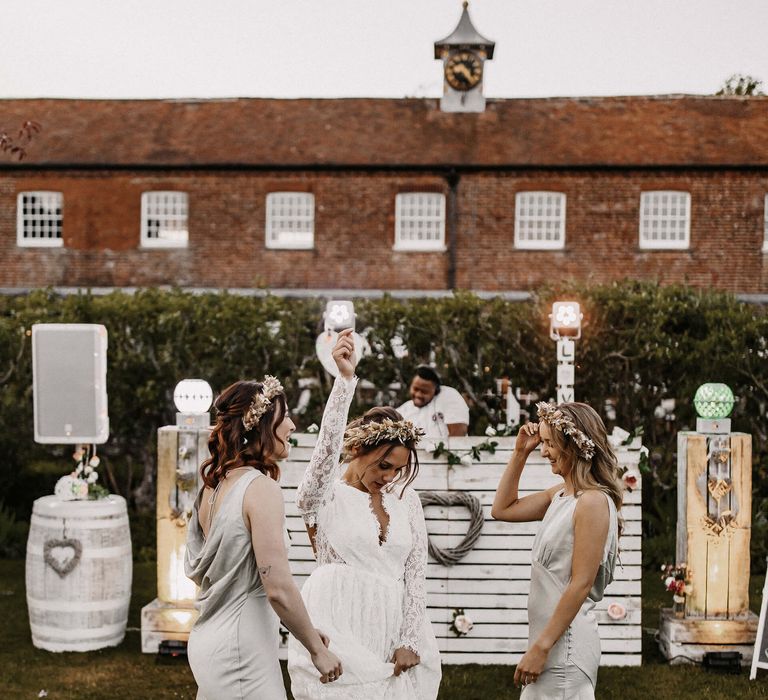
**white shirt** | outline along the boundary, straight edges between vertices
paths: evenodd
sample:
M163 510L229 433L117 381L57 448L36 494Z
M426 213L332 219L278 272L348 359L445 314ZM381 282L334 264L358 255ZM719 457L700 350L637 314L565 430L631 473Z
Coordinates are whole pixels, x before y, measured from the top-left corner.
M421 407L416 407L411 399L397 409L404 419L409 420L417 427L422 428L425 432L427 438L448 438L448 424L462 423L469 425L469 408L460 393L452 387L442 385L439 393L434 396L431 402Z

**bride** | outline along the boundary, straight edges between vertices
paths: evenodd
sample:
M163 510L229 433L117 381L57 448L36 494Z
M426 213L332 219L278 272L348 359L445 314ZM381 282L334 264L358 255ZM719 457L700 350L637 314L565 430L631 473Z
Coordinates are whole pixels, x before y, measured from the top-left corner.
M296 700L340 699L393 700L436 700L441 674L438 648L426 611L425 581L427 561L427 535L419 495L409 485L419 471L415 447L422 433L390 407L376 407L344 428L357 380L353 373L357 362L350 330L341 332L332 354L339 371L325 409L316 447L297 494L297 504L305 519L318 564L301 591L312 621L331 637L330 651L344 659L344 673L331 685L321 685L308 653L291 637L288 662L292 692Z

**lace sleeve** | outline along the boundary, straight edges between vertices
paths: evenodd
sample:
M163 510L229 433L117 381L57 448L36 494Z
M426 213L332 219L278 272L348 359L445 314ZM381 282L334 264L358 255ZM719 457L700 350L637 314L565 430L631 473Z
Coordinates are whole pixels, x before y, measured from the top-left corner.
M316 444L308 466L297 491L297 507L310 527L315 525L317 512L326 501L336 472L338 468L347 416L357 382L357 376L348 380L338 375L335 381L325 408Z
M426 610L427 535L423 511L418 494L414 490L408 489L408 506L410 526L412 535L412 548L405 564L405 595L403 621L400 631L398 647L405 647L419 655L419 642L422 636Z

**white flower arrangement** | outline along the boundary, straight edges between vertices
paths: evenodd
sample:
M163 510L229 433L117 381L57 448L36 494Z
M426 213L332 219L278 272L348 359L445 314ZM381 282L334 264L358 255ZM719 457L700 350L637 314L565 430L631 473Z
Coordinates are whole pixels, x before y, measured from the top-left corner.
M431 440L421 440L420 447L425 451L430 452L434 452L437 446L435 442Z
M75 500L98 499L108 495L107 489L97 483L99 476L96 469L100 463L100 458L95 454L96 446L77 446L72 456L77 463L71 473L60 478L54 488L54 495L63 501Z
M64 501L75 500L79 497L76 494L76 489L80 481L79 479L75 479L70 475L65 475L58 480L54 488L54 493L56 497Z
M449 629L455 633L457 637L467 635L473 628L474 624L470 617L465 614L464 609L458 608L453 611L453 621L449 628Z
M617 426L615 426L612 431L612 432L608 437L608 442L613 448L617 448L621 446L630 436L629 432Z

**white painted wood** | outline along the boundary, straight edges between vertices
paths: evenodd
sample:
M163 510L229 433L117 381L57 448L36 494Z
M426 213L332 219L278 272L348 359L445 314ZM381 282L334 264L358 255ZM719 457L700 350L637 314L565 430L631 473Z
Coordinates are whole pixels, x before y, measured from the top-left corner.
M488 624L494 625L499 624L507 625L520 624L527 624L527 611L523 609L472 609L466 611L474 622L476 627ZM598 610L595 614L599 621L608 627L612 627L617 625L636 624L640 623L641 611L639 607L636 609L629 609L626 618L620 621L615 621L609 618L605 610ZM428 612L429 619L435 624L444 624L448 629L453 619L452 608L435 608L429 607Z
M418 491L468 491L480 500L485 513L482 534L472 551L454 567L443 567L430 559L427 574L428 612L445 664L488 663L512 665L518 662L527 645L527 600L530 584L530 553L539 523L505 523L492 520L490 511L498 482L512 453L513 438L492 438L500 444L494 456L484 452L481 460L469 467L461 466L449 467L443 458L434 459L430 453L419 452L420 471L413 484ZM595 608L600 630L602 650L601 665L639 665L641 661L641 488L625 493L622 515L624 526L620 546L621 565L616 568L615 578ZM281 481L291 542L290 561L297 582L300 586L316 566L303 521L295 506L295 492L310 457L315 440L315 435L299 434L289 462L283 463ZM424 510L430 540L442 548L457 545L466 533L470 515L465 508L429 506ZM521 480L521 495L533 493L557 484L560 479L552 474L549 464L537 454L532 455ZM476 624L468 636L457 637L449 630L455 608L462 608ZM450 449L459 452L488 439L475 437L450 438ZM636 466L640 451L621 449L618 454L621 465ZM619 603L627 611L624 619L616 620L607 615L611 603Z
M131 592L132 574L131 540L125 500L117 495L96 501L61 501L53 495L35 500L28 541L26 564L26 591L33 645L51 651L87 651L119 644L124 638ZM51 562L60 569L75 554L74 541L79 543L81 554L74 568L63 576L56 572ZM44 555L46 542L61 545L51 550L56 556L46 562Z
M479 664L516 665L522 657L523 653L466 653L442 652L441 657L442 664L467 664L474 663ZM640 666L642 662L641 654L624 654L602 653L601 658L601 666ZM510 687L512 682L512 671L510 668L509 677Z

